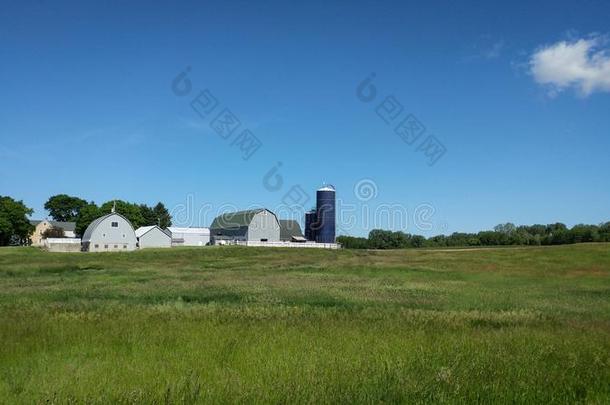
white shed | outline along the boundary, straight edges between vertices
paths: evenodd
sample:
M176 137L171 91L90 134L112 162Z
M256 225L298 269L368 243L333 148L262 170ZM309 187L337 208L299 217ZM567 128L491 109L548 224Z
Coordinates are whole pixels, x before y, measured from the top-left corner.
M171 233L171 242L172 246L204 246L210 243L210 232L209 228L181 227L170 227L166 229Z
M159 227L155 225L151 226L146 226L138 228L135 232L138 243L139 248L152 248L171 247L171 236L169 231L164 231Z

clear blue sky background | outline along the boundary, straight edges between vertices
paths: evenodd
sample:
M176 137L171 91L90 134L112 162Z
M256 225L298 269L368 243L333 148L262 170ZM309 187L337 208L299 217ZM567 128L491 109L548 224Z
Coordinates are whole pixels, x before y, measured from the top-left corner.
M434 206L434 230L419 232L410 222L404 231L427 234L488 229L506 220L519 224L562 222L569 224L610 221L610 93L598 92L585 97L568 90L553 98L529 75L527 62L534 50L567 37L610 32L610 3L604 1L468 2L309 1L304 3L235 1L162 3L140 2L6 2L0 11L0 194L24 200L38 218L46 216L42 205L51 194L66 193L101 203L115 198L152 204L160 200L172 209L192 196L194 205L277 206L290 186L298 184L311 193L325 181L336 184L339 199L359 204L352 189L363 178L375 181L378 192L369 205L401 203L411 212L422 202ZM209 88L264 144L249 161L242 160L239 151L209 129L210 119L203 120L189 108L189 99L173 95L170 82L187 66L192 66L190 77L195 89ZM356 86L373 71L380 98L392 94L447 146L447 154L430 168L424 155L405 143L374 113L375 105L362 103L356 96ZM263 175L279 160L285 184L282 190L272 193L262 186ZM348 233L364 235L372 225L359 221Z

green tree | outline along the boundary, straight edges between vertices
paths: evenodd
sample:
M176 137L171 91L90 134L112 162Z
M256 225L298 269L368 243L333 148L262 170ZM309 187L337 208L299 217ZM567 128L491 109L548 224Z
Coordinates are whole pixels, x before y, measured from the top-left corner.
M65 237L65 233L63 228L54 226L45 230L42 235L44 239L49 238L63 238Z
M158 219L156 214L153 208L148 206L144 204L140 204L139 206L140 212L144 220L144 226L153 225L157 225L158 223Z
M172 224L171 220L171 216L166 208L163 203L159 202L152 208L144 204L139 204L140 211L144 220L144 225L157 225L163 229L168 227Z
M350 249L367 249L369 244L367 238L360 237L344 236L337 236L337 243L341 244L343 248Z
M572 237L566 225L562 223L556 223L547 225L547 236L545 239L545 244L555 244L553 245L561 244L565 244L572 243Z
M122 215L130 221L134 229L147 225L144 217L143 216L139 205L132 203L127 202L120 200L113 200L105 203L100 206L101 214L104 215L110 213L113 207L116 203L116 212Z
M153 209L154 212L158 220L158 225L163 229L172 226L172 218L169 212L162 202L158 202Z
M410 239L410 245L414 248L418 248L423 247L426 241L426 239L424 236L418 235L413 235Z
M34 228L30 223L28 216L32 214L33 210L29 208L21 201L17 201L7 196L0 196L0 245L5 246L12 243L26 244Z
M390 240L391 238L391 231L389 231L378 229L374 229L369 232L368 238L370 247L374 249L386 249L390 248L391 244Z
M427 239L420 235L414 235L386 230L378 229L371 230L367 239L341 236L336 240L346 248L396 249L408 247L419 248L417 247L474 246L527 245L540 245L563 244L590 242L610 242L610 221L597 225L591 225L579 224L569 229L562 223L543 225L537 224L529 226L525 225L517 226L511 223L497 225L493 231L481 231L476 234L455 232L449 236L439 235Z
M545 236L547 232L547 227L544 225L538 224L534 224L536 225L526 226L521 227L524 228L528 233L532 235Z
M12 224L9 219L0 213L0 246L4 246L8 245L12 237L13 233L13 228Z
M535 234L530 240L530 245L534 245L537 246L541 245L542 241L542 239L541 235L537 234Z
M606 222L599 225L599 231L600 241L610 242L610 222Z
M447 245L447 237L444 235L437 235L433 237L428 239L426 245L430 247L446 247Z
M501 224L497 225L494 227L494 231L507 235L511 234L516 230L516 226L514 224L510 223L504 223L506 224Z
M75 233L82 237L85 231L89 224L99 217L103 215L100 209L94 202L91 202L86 205L80 209L78 217L76 218L76 222Z
M478 238L480 241L481 245L486 246L491 246L500 245L501 239L501 234L497 232L493 231L482 231L477 234Z
M600 240L599 227L592 225L579 224L572 227L570 231L571 237L573 243L592 242L599 242Z
M396 249L405 248L409 246L411 238L411 235L399 231L395 232L387 230L375 229L370 231L368 239L369 239L369 247L375 249Z
M71 222L76 220L81 209L89 203L81 198L71 196L64 194L59 194L49 198L44 207L50 214L50 215L54 220L59 221Z

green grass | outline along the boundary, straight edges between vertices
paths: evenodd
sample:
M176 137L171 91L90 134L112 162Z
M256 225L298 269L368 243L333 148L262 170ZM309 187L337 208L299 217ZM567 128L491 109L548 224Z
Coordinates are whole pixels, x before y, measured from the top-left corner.
M610 403L610 244L588 244L557 247L469 250L343 251L225 247L141 251L130 253L78 254L46 253L33 248L0 248L0 401L7 403L372 403L388 402L510 403Z

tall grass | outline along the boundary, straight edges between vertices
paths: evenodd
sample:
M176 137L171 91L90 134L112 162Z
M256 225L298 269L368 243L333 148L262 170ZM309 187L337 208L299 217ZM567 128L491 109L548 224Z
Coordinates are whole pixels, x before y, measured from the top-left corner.
M9 403L330 403L429 402L606 403L610 401L610 244L598 244L544 248L504 249L477 251L331 251L227 247L106 254L51 254L32 249L0 249L0 400Z

